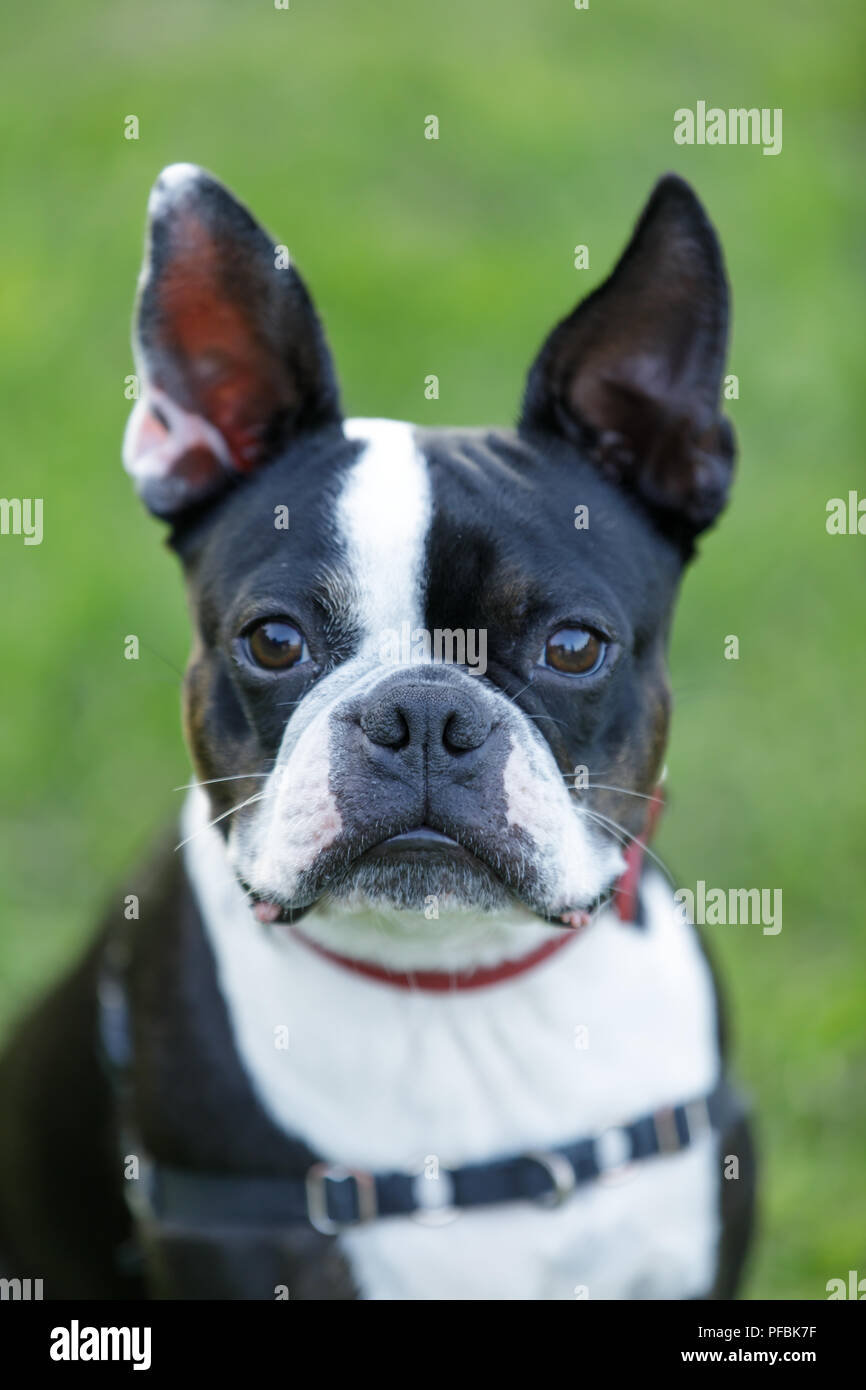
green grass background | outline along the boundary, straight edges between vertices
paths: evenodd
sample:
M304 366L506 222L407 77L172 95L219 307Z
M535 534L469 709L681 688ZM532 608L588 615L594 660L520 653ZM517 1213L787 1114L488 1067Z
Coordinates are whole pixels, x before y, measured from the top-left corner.
M293 250L324 313L350 412L450 424L513 420L526 367L546 329L608 270L656 176L671 167L693 181L723 236L734 294L732 364L742 396L730 406L742 449L733 506L685 584L671 655L678 704L669 761L670 808L658 840L679 884L782 887L785 927L775 938L749 927L712 929L734 1016L737 1064L757 1103L764 1164L761 1234L747 1287L750 1297L823 1298L827 1279L866 1269L863 820L864 537L826 535L826 500L865 486L862 394L862 172L855 163L863 25L854 0L731 0L717 6L626 0L577 12L569 0L439 0L438 4L294 0L286 13L265 0L182 0L68 5L52 0L6 14L0 123L3 199L0 313L3 496L43 496L46 534L41 548L0 536L3 695L0 710L0 1021L4 1026L80 949L109 890L179 802L188 767L178 727L178 685L188 639L180 577L120 470L129 318L149 186L164 163L191 159L217 172ZM784 108L784 151L772 159L756 148L677 148L672 139L674 109L696 103ZM572 269L575 243L590 245L590 272ZM122 659L125 634L140 635L142 660ZM440 375L440 401L424 400L423 377ZM740 661L722 659L724 636L739 635ZM424 116L441 119L439 142L423 139ZM140 140L122 138L126 115L139 116Z

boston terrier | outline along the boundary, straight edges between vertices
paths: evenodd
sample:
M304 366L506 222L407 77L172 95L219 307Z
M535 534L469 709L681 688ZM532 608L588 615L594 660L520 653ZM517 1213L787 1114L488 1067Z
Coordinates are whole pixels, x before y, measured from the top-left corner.
M423 429L387 419L344 419L324 330L294 263L220 183L196 166L175 165L154 185L134 336L140 393L125 434L124 462L146 507L165 522L187 581L194 637L184 688L184 722L196 774L181 821L140 878L126 883L87 957L16 1032L0 1065L0 1257L4 1276L42 1279L45 1297L115 1298L552 1300L731 1298L738 1286L752 1223L754 1158L747 1117L727 1074L718 996L706 955L646 845L659 791L671 703L665 656L675 597L697 539L723 509L733 470L734 438L718 407L728 323L726 276L716 235L690 186L672 175L659 181L613 274L552 330L531 367L516 429Z

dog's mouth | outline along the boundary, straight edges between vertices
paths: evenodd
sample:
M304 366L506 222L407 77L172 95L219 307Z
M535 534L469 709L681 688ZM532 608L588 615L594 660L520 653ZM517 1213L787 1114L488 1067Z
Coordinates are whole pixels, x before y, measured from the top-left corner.
M360 850L345 852L328 868L307 903L289 906L259 895L246 883L242 884L252 900L254 915L264 923L293 923L324 898L345 902L361 898L398 908L423 909L432 901L471 906L489 907L507 899L510 890L489 864L465 844L445 832L423 824L390 835Z
M360 902L428 913L434 907L474 909L486 912L502 910L517 903L529 908L542 920L558 926L583 927L612 899L614 884L588 904L552 914L540 909L524 883L515 883L499 855L494 867L479 845L478 850L436 828L423 824L395 833L355 853L343 854L300 901L289 905L257 893L247 882L241 881L250 898L255 918L264 924L293 924L324 900L356 905Z

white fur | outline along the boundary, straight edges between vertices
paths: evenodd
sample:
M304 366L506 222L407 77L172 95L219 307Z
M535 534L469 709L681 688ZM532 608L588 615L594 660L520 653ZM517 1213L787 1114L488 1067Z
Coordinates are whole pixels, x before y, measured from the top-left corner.
M508 822L523 829L533 837L547 887L546 899L551 915L601 896L622 871L625 861L616 843L592 833L586 819L571 799L546 743L519 711L514 711L515 728L503 778Z
M230 857L238 872L264 896L292 898L301 872L311 867L318 855L332 844L342 828L342 818L329 785L328 710L303 723L303 728L286 734L274 769L264 783L262 798L255 806L255 814L249 822L238 821L232 828Z
M206 182L208 177L200 166L186 162L177 162L163 168L151 192L149 200L149 211L151 216L159 215L163 210L166 203L170 203L186 185L193 185L200 182Z
M398 631L405 620L413 630L423 626L423 585L424 548L432 517L432 497L426 463L418 451L411 425L389 420L352 419L344 423L344 433L350 439L363 441L366 446L352 470L337 505L337 520L348 557L348 566L362 600L359 614L365 632L360 654L378 657L387 631Z
M200 449L209 451L228 472L233 468L231 454L221 433L205 417L184 410L166 393L147 383L144 367L140 365L139 374L145 384L144 393L131 412L123 438L122 459L125 470L141 484L146 481L168 479L175 464L185 453ZM160 411L167 424L160 423L155 411Z
M198 898L242 1063L265 1110L288 1133L300 1134L327 1160L378 1171L410 1166L433 1155L445 1167L561 1143L708 1092L718 1077L711 978L692 931L682 922L661 879L651 879L646 893L647 927L640 932L605 912L583 936L545 963L507 983L451 994L411 992L364 979L322 958L287 932L265 932L256 922L228 866L219 834L204 825L205 797L194 792L185 816L187 869ZM386 1218L340 1236L363 1297L370 1299L485 1299L671 1298L704 1294L712 1282L718 1235L718 1167L714 1142L708 1134L686 1153L645 1161L582 1190L555 1211L522 1203L466 1213L434 1228L412 1218ZM288 1027L289 1049L277 1048L275 1028ZM575 1046L579 1027L589 1046Z

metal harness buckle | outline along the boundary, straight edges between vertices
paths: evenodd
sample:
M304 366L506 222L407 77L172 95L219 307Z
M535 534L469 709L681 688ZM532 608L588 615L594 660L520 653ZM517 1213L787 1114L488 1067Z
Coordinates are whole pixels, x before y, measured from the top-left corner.
M666 1155L676 1153L682 1148L673 1108L665 1107L656 1112L652 1117L652 1121L657 1142L659 1155Z
M375 1180L371 1174L341 1165L321 1162L312 1166L308 1171L305 1179L308 1218L314 1228L325 1234L334 1235L344 1230L373 1220L378 1215ZM358 1215L354 1220L339 1222L332 1219L328 1213L327 1181L338 1182L354 1181L355 1187Z
M542 1167L552 1181L552 1189L536 1198L536 1204L553 1208L562 1205L571 1194L576 1185L576 1174L572 1163L564 1154L553 1151L541 1151L533 1150L526 1153L524 1157L533 1161Z

